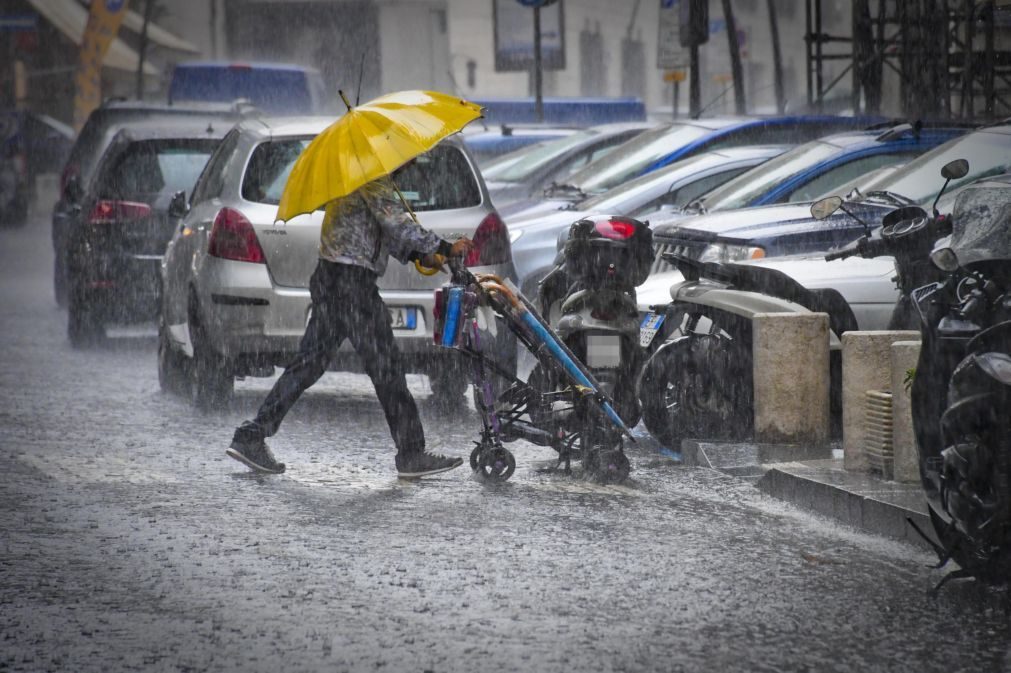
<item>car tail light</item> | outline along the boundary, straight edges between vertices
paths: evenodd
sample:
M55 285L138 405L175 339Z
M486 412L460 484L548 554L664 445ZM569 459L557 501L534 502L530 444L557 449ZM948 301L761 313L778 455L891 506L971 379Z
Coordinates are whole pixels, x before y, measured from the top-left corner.
M96 225L101 225L125 221L138 220L150 216L152 211L148 204L136 202L108 200L100 200L95 203L88 217L89 224Z
M626 221L613 219L614 220L603 220L595 222L595 229L597 233L606 238L614 240L626 240L632 237L635 233L637 228L635 224Z
M467 256L466 261L466 266L486 266L507 263L511 257L511 250L508 232L505 224L496 213L492 212L483 219L476 231L473 238L475 246Z
M211 256L237 261L256 263L266 263L265 256L263 250L258 241L255 231L248 219L238 211L230 208L223 208L218 213L213 223L209 239L208 252Z

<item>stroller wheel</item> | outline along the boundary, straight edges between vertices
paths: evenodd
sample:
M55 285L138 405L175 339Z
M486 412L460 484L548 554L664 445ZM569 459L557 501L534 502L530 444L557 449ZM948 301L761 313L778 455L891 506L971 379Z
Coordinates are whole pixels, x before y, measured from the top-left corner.
M509 450L499 447L495 447L482 450L480 446L471 454L477 453L477 465L476 470L484 480L500 482L508 480L515 470L515 459Z
M628 458L620 448L598 452L593 452L597 454L593 462L593 472L601 483L610 484L622 483L629 477L631 467Z

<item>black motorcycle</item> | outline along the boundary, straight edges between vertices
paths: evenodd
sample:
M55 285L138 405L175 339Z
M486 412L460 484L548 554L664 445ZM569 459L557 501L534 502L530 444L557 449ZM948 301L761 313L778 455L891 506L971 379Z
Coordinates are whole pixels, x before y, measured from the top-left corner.
M961 567L941 581L970 576L989 583L1007 583L1011 569L1011 177L1003 177L968 187L959 197L952 212L950 244L934 251L929 258L948 275L944 281L916 289L912 301L921 319L922 347L911 391L914 427L920 458L921 479L927 495L931 520L938 538L939 568L952 559Z

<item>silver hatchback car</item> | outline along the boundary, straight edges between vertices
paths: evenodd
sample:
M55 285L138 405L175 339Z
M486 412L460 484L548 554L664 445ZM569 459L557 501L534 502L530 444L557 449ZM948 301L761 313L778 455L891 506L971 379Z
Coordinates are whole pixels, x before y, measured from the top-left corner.
M329 118L250 119L235 125L209 160L188 201L177 197L177 213L182 219L165 253L162 270L163 300L159 323L158 373L164 390L190 393L196 405L213 405L229 398L236 377L273 375L275 366L285 366L298 349L310 311L309 279L317 260L322 211L275 224L278 203L291 168L304 147L333 120ZM470 268L516 280L506 228L491 203L484 181L460 138L453 136L419 158L398 177L398 185L425 227L449 240L465 235L477 243L467 262ZM391 259L386 273L378 282L407 371L429 374L434 395L454 400L464 393L469 379L452 352L435 347L432 341L434 290L449 279L444 273L425 277L414 268ZM505 368L515 371L516 343L511 334L486 314L482 321ZM333 370L363 371L347 341L334 353Z

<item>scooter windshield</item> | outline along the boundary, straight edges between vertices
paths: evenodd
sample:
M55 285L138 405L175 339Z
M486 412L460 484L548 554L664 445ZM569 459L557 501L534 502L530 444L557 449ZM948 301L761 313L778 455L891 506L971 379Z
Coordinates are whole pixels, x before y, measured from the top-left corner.
M963 190L956 201L952 214L952 233L950 247L956 255L960 266L964 266L983 261L1011 260L1011 183L1001 182L990 182L984 185Z

